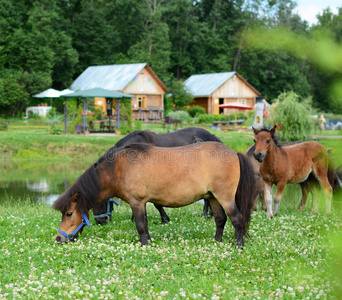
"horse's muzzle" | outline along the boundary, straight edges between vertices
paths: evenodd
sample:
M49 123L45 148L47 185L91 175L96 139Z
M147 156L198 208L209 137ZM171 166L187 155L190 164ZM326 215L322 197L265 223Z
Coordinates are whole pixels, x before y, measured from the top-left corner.
M256 160L260 162L263 162L265 158L265 153L261 152L255 153L254 151L253 155Z
M59 235L57 235L55 239L56 242L59 243L63 244L69 241L66 237Z

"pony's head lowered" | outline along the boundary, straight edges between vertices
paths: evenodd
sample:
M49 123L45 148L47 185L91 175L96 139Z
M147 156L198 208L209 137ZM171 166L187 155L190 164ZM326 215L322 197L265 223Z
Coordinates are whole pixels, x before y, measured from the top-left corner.
M56 237L56 241L63 243L69 240L73 241L83 229L82 223L89 225L88 217L89 217L88 211L95 206L101 190L101 182L96 171L96 164L94 164L81 175L74 184L69 187L66 192L57 199L53 205L53 208L62 212L62 221Z
M266 154L266 153L273 141L277 147L280 147L280 145L275 134L276 134L276 126L275 126L270 130L265 127L264 127L260 130L253 128L254 134L255 150L253 155L255 159L259 161L259 162L263 162L265 158Z

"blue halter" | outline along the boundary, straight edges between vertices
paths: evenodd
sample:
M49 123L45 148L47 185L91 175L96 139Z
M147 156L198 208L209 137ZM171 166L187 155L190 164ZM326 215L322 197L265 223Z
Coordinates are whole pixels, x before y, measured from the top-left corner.
M86 224L89 228L90 224L89 220L84 212L82 212L82 221L79 226L75 229L73 233L69 234L63 231L58 228L58 232L71 241L74 242L74 238L79 231L80 231Z
M110 203L112 203L116 205L116 206L120 205L112 198L109 198L107 204L107 212L100 215L93 215L94 219L104 218L107 217L111 217L112 213L110 210Z

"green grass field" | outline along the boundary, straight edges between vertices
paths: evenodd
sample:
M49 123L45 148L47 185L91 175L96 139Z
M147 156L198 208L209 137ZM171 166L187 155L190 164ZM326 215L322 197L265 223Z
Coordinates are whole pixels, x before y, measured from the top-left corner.
M55 244L54 239L61 220L61 214L48 206L39 204L28 198L14 198L0 199L0 299L91 299L293 299L342 299L342 241L341 237L342 221L342 192L334 196L331 215L324 217L324 202L318 214L310 214L312 200L310 195L305 212L296 211L300 200L300 190L298 186L287 186L280 205L279 216L267 221L265 212L253 213L250 229L250 238L246 239L244 249L236 249L232 223L227 221L222 243L214 242L215 224L214 219L204 219L201 215L203 206L197 203L180 209L166 209L172 221L167 225L161 225L160 217L153 205L148 205L148 217L152 243L146 247L141 247L135 225L131 220L131 210L125 203L115 208L112 222L104 226L97 225L91 215L91 226L85 229L77 242L63 245ZM47 128L29 128L11 129L10 125L8 130L0 132L0 152L4 160L24 161L26 167L17 176L25 178L25 172L29 173L30 165L39 160L41 164L51 160L69 160L71 165L81 161L94 161L122 137L97 137L68 135L50 136ZM235 151L245 151L252 143L252 135L248 133L213 132ZM331 148L337 165L342 164L342 149L340 140L320 140L325 146ZM152 128L161 133L163 128ZM3 172L0 179L6 176ZM66 169L66 173L73 171Z
M214 242L215 223L213 219L204 219L201 215L203 205L199 204L177 209L166 209L172 221L167 225L161 225L160 217L153 205L148 206L149 229L153 240L147 247L141 247L129 206L124 204L115 209L112 222L104 226L97 225L91 216L91 226L85 229L77 242L63 245L55 244L54 239L61 217L60 213L47 206L33 204L29 199L13 199L0 204L0 299L22 298L29 299L69 299L254 299L278 298L289 299L341 299L342 291L341 280L342 276L341 245L341 201L333 204L333 213L328 217L310 214L310 203L305 212L299 212L295 209L299 200L294 192L292 200L288 196L282 201L279 215L268 221L264 212L254 212L250 229L250 238L246 240L244 250L236 249L233 228L229 220L226 225L223 243Z

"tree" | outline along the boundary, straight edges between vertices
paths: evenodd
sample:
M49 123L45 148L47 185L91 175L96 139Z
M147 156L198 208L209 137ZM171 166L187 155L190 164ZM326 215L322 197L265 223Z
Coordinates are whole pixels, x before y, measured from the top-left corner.
M260 92L269 100L274 99L281 93L287 91L293 91L303 97L308 97L311 93L311 88L307 76L307 71L310 66L306 61L298 59L283 51L269 51L253 50L252 49L242 51L239 63L237 67L237 71Z
M105 7L96 7L93 1L83 1L81 4L81 9L79 13L74 16L74 26L72 31L73 41L73 45L79 55L79 63L76 70L77 75L83 72L87 67L94 65L114 64L119 50L118 44L120 44L120 38L116 28L113 27L108 19Z
M1 76L5 74L9 78L3 78L0 93L2 98L10 96L11 101L2 101L2 105L7 105L10 115L23 109L28 100L30 95L37 93L49 87L53 84L52 76L56 79L55 84L61 87L65 87L71 83L73 72L73 68L77 62L77 52L71 48L71 40L61 28L57 7L54 1L48 0L41 4L35 1L17 1L2 3L6 9L0 9L0 15L2 22L0 22L0 35L5 37L0 40L1 53L1 57L6 57L3 66L4 70L0 70ZM12 92L12 95L7 95L12 88L17 88L18 92ZM16 100L12 97L19 97Z
M169 38L168 25L161 20L163 8L162 5L162 1L153 0L145 1L149 11L148 20L147 18L145 25L145 31L142 36L142 37L135 45L131 47L127 54L132 62L147 62L155 72L164 82L168 82L172 79L169 71L170 63L170 50L171 46Z
M197 32L196 28L197 26L197 17L195 16L192 1L186 0L179 0L177 1L171 1L163 16L164 21L168 24L169 30L169 35L171 43L170 62L170 69L173 73L176 80L187 77L188 75L193 73L193 69L191 60L192 56L189 50L189 44L193 36L195 36Z
M188 92L184 86L184 85L183 81L179 80L180 81L175 81L171 84L170 91L171 94L170 97L176 110L181 110L187 108L194 99L193 94L192 96L190 92Z
M342 112L342 88L340 88L342 84L342 47L332 39L330 33L324 30L314 31L309 35L296 34L290 31L275 27L272 31L264 28L259 29L249 32L248 37L248 42L251 48L263 51L280 51L285 52L299 59L309 62L312 66L311 70L318 70L321 74L325 74L326 78L322 77L322 82L328 82L328 93L324 97L319 99L314 96L313 100L315 106L323 110L328 111ZM312 87L317 82L317 78L308 73L308 77Z
M16 113L22 111L25 104L28 102L30 94L27 91L26 86L27 82L25 82L28 76L23 73L9 70L2 72L0 79L0 108L2 112L6 112L7 115L14 117Z

